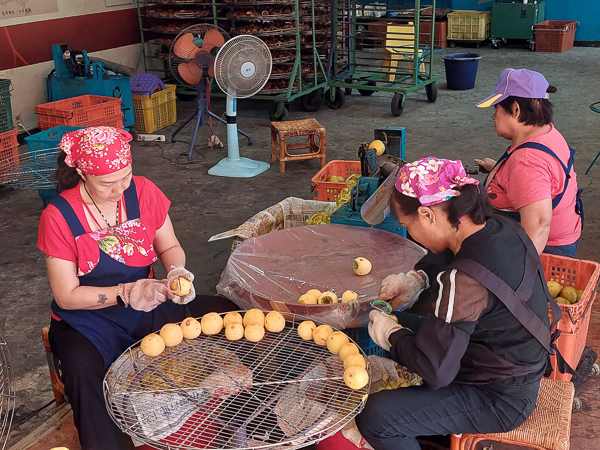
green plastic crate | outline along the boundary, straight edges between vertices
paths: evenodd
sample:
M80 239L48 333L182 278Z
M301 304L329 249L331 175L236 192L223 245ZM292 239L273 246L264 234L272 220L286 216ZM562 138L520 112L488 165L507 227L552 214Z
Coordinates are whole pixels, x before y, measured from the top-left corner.
M11 97L10 89L11 81L10 79L0 79L0 133L2 133L13 129L13 123L11 101L10 97Z

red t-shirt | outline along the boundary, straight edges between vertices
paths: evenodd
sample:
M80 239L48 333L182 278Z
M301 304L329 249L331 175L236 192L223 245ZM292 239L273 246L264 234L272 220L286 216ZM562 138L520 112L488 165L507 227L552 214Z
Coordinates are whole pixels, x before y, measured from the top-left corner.
M74 237L63 216L55 206L50 205L42 212L38 234L37 246L44 254L68 261L76 262L88 259L87 255L78 255L78 247ZM143 177L133 176L140 208L140 218L146 228L148 239L153 242L157 231L165 222L170 205L170 201L155 184ZM86 233L91 232L84 210L84 202L81 196L79 185L71 189L64 191L60 195L64 197L74 210ZM133 219L128 216L128 220ZM89 258L94 258L91 254Z
M490 195L490 202L495 208L516 211L523 207L542 200L555 197L563 191L566 175L561 165L553 156L536 149L523 148L516 151L502 164L487 188L487 192L495 195ZM553 210L550 231L547 245L552 246L568 245L574 243L581 235L581 218L575 211L576 194L578 190L576 174L573 167L570 172L571 177L566 191L558 206ZM550 130L532 136L523 143L534 142L542 144L550 148L567 167L570 156L569 146L562 135L551 125ZM513 151L512 147L509 152Z

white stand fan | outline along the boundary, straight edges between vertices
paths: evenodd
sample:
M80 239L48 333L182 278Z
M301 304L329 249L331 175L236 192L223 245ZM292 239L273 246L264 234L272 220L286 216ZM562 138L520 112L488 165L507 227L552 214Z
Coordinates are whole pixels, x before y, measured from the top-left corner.
M214 61L214 77L219 87L226 95L227 135L228 156L208 171L210 175L229 177L253 177L265 171L271 166L267 163L240 157L236 119L236 99L249 97L256 94L264 87L271 73L272 65L272 60L269 48L264 42L255 36L241 35L228 40L219 50Z

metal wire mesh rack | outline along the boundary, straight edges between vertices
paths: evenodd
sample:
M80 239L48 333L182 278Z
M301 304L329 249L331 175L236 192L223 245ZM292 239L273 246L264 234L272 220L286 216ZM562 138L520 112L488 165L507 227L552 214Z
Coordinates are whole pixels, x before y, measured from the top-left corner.
M59 149L55 148L32 151L28 153L18 154L0 161L0 184L8 185L13 188L28 189L56 189L56 184L53 179L53 175L58 166L57 160Z
M158 449L293 449L303 447L335 433L364 408L370 385L358 390L350 390L343 381L343 364L339 357L330 353L327 348L301 339L297 332L297 326L304 318L289 313L284 331L277 333L268 332L257 344L246 340L228 341L223 333L186 340L153 358L143 355L137 343L125 351L110 367L103 383L108 412L122 430L137 440Z
M6 445L14 413L15 399L15 391L14 378L10 360L10 356L7 344L0 334L0 449L4 449Z
M414 5L409 8L379 4L365 5L356 0L332 0L335 22L332 29L342 30L334 34L332 65L329 84L332 88L325 99L329 106L336 108L344 103L344 94L356 88L363 95L370 95L375 91L394 92L391 107L392 114L397 117L402 114L407 94L418 89L426 88L428 101L433 102L437 99L437 88L435 83L441 76L432 74L432 61L434 52L441 51L441 47L435 45L436 0L432 0L426 5L419 0L414 0ZM428 43L420 43L420 23L425 17L431 23Z

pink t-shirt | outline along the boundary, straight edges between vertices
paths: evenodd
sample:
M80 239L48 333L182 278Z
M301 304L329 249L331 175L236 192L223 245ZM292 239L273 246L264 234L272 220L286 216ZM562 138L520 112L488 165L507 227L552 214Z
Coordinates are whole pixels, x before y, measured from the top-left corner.
M563 191L566 175L560 163L552 156L540 150L524 148L515 151L511 148L508 152L512 155L502 164L487 188L491 203L495 208L516 211L525 206L546 199L555 197ZM571 177L566 192L557 207L553 210L551 226L547 245L552 246L568 245L574 243L581 235L581 218L575 211L576 194L578 190L576 174L573 167L570 173ZM534 142L542 144L550 148L567 167L570 155L569 147L563 136L550 124L550 130L532 136L524 142Z

